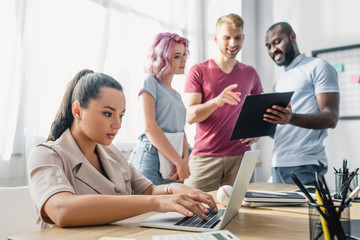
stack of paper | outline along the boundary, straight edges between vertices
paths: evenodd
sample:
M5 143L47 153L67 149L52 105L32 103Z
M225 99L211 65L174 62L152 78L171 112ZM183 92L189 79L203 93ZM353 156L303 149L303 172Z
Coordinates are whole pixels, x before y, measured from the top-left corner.
M245 193L244 204L251 206L267 206L288 205L296 205L306 203L306 198L300 194L293 192L277 192L253 191L249 191Z

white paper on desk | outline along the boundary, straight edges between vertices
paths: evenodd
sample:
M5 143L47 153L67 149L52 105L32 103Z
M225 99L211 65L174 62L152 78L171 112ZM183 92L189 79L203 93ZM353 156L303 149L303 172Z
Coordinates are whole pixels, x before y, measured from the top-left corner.
M99 239L100 240L136 240L132 238L124 238L120 237L122 238L116 237L106 237L106 236Z
M174 133L170 133L164 132L165 135L171 144L180 156L182 156L183 152L184 134L184 132ZM159 151L158 152L160 164L160 168L159 171L162 176L164 179L170 177L173 169L175 165L166 157Z

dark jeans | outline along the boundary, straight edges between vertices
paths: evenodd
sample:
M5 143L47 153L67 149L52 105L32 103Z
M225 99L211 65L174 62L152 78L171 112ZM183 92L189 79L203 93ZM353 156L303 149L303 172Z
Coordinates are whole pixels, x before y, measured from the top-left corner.
M320 162L319 165L306 165L291 167L273 167L272 170L272 174L273 182L276 183L282 183L295 184L290 176L294 173L295 173L297 177L298 177L302 184L307 185L314 185L315 176L315 172L317 172L319 176L321 175L325 175L327 171L327 166L323 166Z

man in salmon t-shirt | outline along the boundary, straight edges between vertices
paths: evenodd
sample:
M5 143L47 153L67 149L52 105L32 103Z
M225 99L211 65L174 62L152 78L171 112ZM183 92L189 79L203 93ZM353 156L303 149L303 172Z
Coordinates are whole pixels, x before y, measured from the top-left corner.
M246 139L230 141L231 134L244 101L246 95L255 94L259 94L263 92L262 86L258 75L253 67L241 63L236 60L236 56L240 50L244 41L243 26L244 23L241 17L235 14L229 14L218 19L216 26L216 34L214 37L215 42L219 47L219 52L217 56L202 63L194 65L190 70L187 76L185 86L185 105L187 109L187 120L189 124L197 123L196 128L195 143L190 157L189 164L191 174L189 178L185 180L185 184L198 188L204 191L210 191L218 189L221 185L233 185L240 164L244 153L249 150L252 143L258 140L257 138Z

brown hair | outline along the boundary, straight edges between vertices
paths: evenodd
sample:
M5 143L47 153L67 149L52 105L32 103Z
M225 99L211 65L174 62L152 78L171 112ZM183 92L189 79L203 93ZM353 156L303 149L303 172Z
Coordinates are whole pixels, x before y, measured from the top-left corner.
M216 25L216 29L218 29L222 24L226 23L233 27L234 28L244 28L244 22L242 18L238 15L233 13L226 15L220 17L217 21Z
M113 88L122 91L122 87L119 82L107 75L102 73L95 73L91 70L85 69L77 73L73 79L68 85L62 100L62 102L54 121L52 124L50 133L48 137L47 141L51 140L54 141L60 137L66 129L67 129L73 124L74 118L72 112L72 105L75 101L79 102L80 106L86 108L88 104L91 99L98 99L101 97L100 94L101 89L105 87Z

